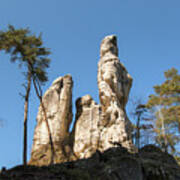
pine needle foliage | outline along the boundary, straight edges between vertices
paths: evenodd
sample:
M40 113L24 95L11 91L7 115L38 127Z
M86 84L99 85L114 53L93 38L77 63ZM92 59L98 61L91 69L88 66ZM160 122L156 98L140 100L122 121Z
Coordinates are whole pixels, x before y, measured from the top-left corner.
M174 68L170 69L164 73L165 79L165 81L160 85L158 85L154 86L155 95L150 95L148 100L147 107L151 109L155 114L156 119L155 123L156 127L155 129L156 135L156 143L165 151L167 151L173 154L177 154L178 152L178 148L177 148L180 143L180 75L178 74L178 70Z
M15 62L18 61L20 66L24 65L26 69L25 73L24 74L26 78L26 82L24 85L26 91L24 96L23 96L25 101L24 104L24 117L23 148L23 164L26 165L27 163L27 126L29 103L29 98L31 90L31 84L35 85L36 82L39 86L44 84L48 79L47 73L46 70L49 66L50 60L48 56L50 53L49 49L45 48L42 41L41 35L40 34L37 38L35 35L31 34L30 30L28 28L24 29L17 29L13 27L15 26L9 25L7 30L5 31L0 31L0 50L4 50L6 53L10 54L11 60L11 62ZM41 105L42 105L42 98L40 97L39 96ZM48 123L46 117L47 127L49 129Z
M49 67L50 60L47 56L50 54L50 50L44 47L43 46L42 38L41 37L41 33L37 38L35 35L31 34L30 30L28 28L24 29L16 29L11 25L9 25L7 30L5 31L0 31L0 50L4 50L7 53L11 55L11 60L12 62L19 61L20 65L24 65L28 68L27 72L31 72L32 75L36 76L36 77L42 84L48 80L48 77L45 69Z

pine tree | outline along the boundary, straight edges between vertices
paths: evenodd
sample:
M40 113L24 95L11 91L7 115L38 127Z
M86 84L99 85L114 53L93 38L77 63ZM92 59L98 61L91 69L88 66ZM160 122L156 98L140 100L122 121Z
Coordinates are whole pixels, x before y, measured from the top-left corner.
M147 107L154 111L156 119L156 126L155 130L156 134L156 142L165 152L169 152L173 154L177 154L177 148L176 148L180 142L180 76L175 68L170 69L164 73L166 80L160 85L158 85L154 86L155 95L150 95L148 100Z
M24 105L24 130L23 137L24 135L23 146L23 164L26 165L27 163L27 128L28 112L29 98L31 89L32 81L36 90L37 90L35 86L38 81L38 86L41 87L48 79L47 74L45 69L49 67L50 59L46 57L50 54L50 52L47 48L43 47L43 43L41 37L41 35L37 37L34 35L32 35L29 29L16 29L12 26L10 24L7 31L1 31L0 34L0 50L5 50L5 52L10 54L11 56L11 61L14 62L19 61L20 65L24 65L26 69L26 72L24 73L26 80L25 86L24 86L26 91L24 96L25 100ZM50 130L46 115L45 108L43 108L44 115L49 135L50 141L51 145L52 143L52 139ZM40 100L41 106L43 106L42 97Z

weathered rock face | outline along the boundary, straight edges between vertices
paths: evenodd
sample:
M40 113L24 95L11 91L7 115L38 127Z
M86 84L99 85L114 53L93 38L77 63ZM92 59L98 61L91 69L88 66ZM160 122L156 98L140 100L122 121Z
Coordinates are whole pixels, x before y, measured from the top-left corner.
M99 89L100 105L97 105L90 95L84 96L76 100L76 106L77 110L75 123L72 134L68 134L69 126L72 120L72 89L73 83L70 74L56 79L43 97L43 101L47 114L48 121L52 135L55 153L54 159L54 163L65 162L60 164L40 167L34 166L19 166L9 170L3 169L0 173L0 180L5 180L9 179L18 180L30 180L28 179L45 180L55 179L74 180L94 179L103 180L180 180L180 168L173 157L153 145L148 145L140 149L139 153L131 152L134 148L131 141L131 124L127 117L125 108L132 82L132 79L118 59L118 54L117 41L115 36L108 36L102 41L100 55L100 59L98 67L98 83ZM51 151L48 133L42 109L40 106L37 118L37 124L34 136L34 141L30 163L32 165L48 165L51 158Z
M43 102L46 110L48 122L49 124L53 142L56 153L63 150L62 149L62 148L67 140L69 135L69 126L72 120L72 88L73 84L71 75L67 75L63 77L60 77L53 82L51 87L47 90L43 97ZM48 164L50 159L49 155L50 153L50 146L49 141L48 130L45 122L44 115L42 109L40 105L39 110L37 117L37 125L35 129L34 136L34 140L31 157L30 164L36 164L36 161L37 162L41 164ZM41 160L46 157L46 161ZM42 161L41 163L39 162Z
M126 114L125 107L128 100L128 97L132 82L132 79L125 68L120 62L118 58L118 52L116 36L108 36L102 41L100 51L100 60L98 66L98 81L100 104L98 106L89 94L77 100L76 105L77 110L74 128L72 134L68 134L69 126L72 120L72 79L70 75L63 77L61 77L54 81L52 85L42 98L47 112L48 120L52 134L53 143L56 153L55 162L62 162L74 159L75 158L86 158L91 156L97 150L102 152L111 147L114 147L120 145L127 148L129 151L134 150L131 139L131 124ZM30 163L33 164L37 162L41 165L44 164L48 164L50 157L50 149L48 132L41 107L40 106L37 118L37 126L35 130L32 154Z
M132 78L128 73L125 68L120 62L118 58L118 54L117 41L115 36L107 36L102 42L100 52L100 60L98 66L98 81L99 91L100 105L96 105L92 98L88 95L85 96L77 100L76 108L77 108L76 122L74 128L74 153L80 158L85 158L89 157L97 150L104 151L111 147L116 146L120 144L124 147L131 151L132 149L134 152L134 146L132 145L131 134L131 124L126 114L125 109L128 97L132 82Z
M95 102L90 95L86 95L81 98L77 99L76 104L77 113L76 114L76 119L73 131L74 137L74 152L78 158L86 158L91 156L98 148L98 144L100 135L99 132L98 125L100 118L100 106L95 103Z
M131 137L131 131L132 127L130 122L126 114L125 108L128 98L129 93L132 83L132 79L123 65L118 58L118 54L117 41L116 36L112 35L113 36L107 36L102 42L100 52L100 60L98 66L98 79L99 95L102 111L100 128L101 130L101 136L100 149L105 150L111 147L115 146L115 144L120 144L130 150L134 148L132 144Z

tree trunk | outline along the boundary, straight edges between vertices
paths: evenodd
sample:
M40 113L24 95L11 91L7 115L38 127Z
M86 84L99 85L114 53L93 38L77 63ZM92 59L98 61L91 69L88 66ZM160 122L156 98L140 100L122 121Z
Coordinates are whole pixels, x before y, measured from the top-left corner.
M44 115L45 122L47 127L49 139L49 141L51 149L51 159L50 164L53 164L54 162L55 151L54 148L52 136L50 128L47 117L46 109L42 100L42 93L40 85L38 83L38 87L37 88L37 84L34 78L33 79L33 84L35 88L36 94L39 99L40 103L40 105L42 108Z
M164 118L162 116L162 121L161 119L162 125L162 132L164 141L162 145L162 147L164 151L164 152L168 152L168 144L165 130Z
M31 86L31 73L28 73L28 82L26 90L25 100L24 107L24 130L23 139L24 137L23 142L23 165L26 166L27 164L27 128L28 112L29 98Z
M139 151L140 147L140 125L141 113L139 113L138 116L136 127L137 128L136 141L136 146L138 149Z

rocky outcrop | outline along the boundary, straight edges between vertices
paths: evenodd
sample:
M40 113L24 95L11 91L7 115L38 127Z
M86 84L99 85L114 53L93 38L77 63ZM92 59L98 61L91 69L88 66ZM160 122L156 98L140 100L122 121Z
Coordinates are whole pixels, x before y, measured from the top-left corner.
M117 37L113 35L112 36L108 36L102 41L100 51L100 60L98 66L98 81L100 105L96 104L90 95L87 95L76 100L76 116L73 131L69 136L69 126L72 120L72 79L70 75L59 78L53 82L52 86L48 89L43 98L43 100L46 109L54 146L56 152L55 155L55 162L61 162L79 158L87 158L89 157L98 150L102 152L111 147L115 147L119 145L125 147L130 151L134 151L134 147L131 138L131 124L126 114L125 107L128 100L128 97L132 82L132 79L125 68L120 62L118 58ZM37 118L37 126L35 130L34 139L30 164L38 164L39 165L48 164L50 160L51 149L50 147L48 133L41 107L40 106Z
M117 42L116 36L113 35L105 37L101 44L100 53L100 60L98 66L98 81L100 105L96 104L90 95L87 95L81 98L76 101L76 116L73 131L69 136L69 126L72 120L72 79L70 75L59 78L53 82L52 86L48 89L43 98L43 103L44 103L50 128L52 134L52 138L55 150L55 162L62 162L79 158L86 158L91 156L97 150L102 152L111 147L121 146L126 148L130 151L135 151L131 138L131 131L132 129L131 124L126 114L125 108L132 83L132 79L123 65L119 60ZM41 106L40 106L37 118L37 124L34 136L34 141L30 163L31 164L45 165L49 163L51 151L48 133Z
M99 95L101 106L102 111L101 118L101 125L100 123L101 134L100 149L105 150L118 144L120 144L130 150L134 150L134 146L132 144L131 135L132 127L130 122L126 114L125 107L128 100L129 93L132 83L132 79L123 65L118 58L118 53L117 40L116 36L112 35L104 38L101 44L100 53L100 60L98 66L98 79Z
M74 152L78 158L86 158L91 156L98 148L98 144L100 135L99 132L98 125L100 118L100 106L95 103L95 102L90 95L86 95L86 96L77 99L76 104L77 113L76 114L76 119L73 131L74 141L74 149L73 147Z
M64 155L63 151L65 151L65 149L69 149L68 145L69 131L69 127L72 120L72 91L73 83L71 75L65 75L67 76L57 78L52 84L52 85L46 92L43 97L43 103L45 107L52 137L53 145L54 143L55 157L55 162L63 161ZM43 165L49 164L51 151L47 127L45 121L43 111L40 105L39 110L37 117L37 125L35 129L34 135L34 139L31 156L30 164Z
M115 36L107 36L102 42L100 52L100 60L98 66L98 81L100 105L96 104L90 95L87 95L77 99L76 104L76 117L73 131L69 135L69 127L72 120L72 89L73 83L70 74L55 80L50 88L48 89L43 97L43 102L46 111L48 122L52 136L54 151L54 164L49 166L42 165L49 165L51 161L52 153L49 140L48 131L41 105L37 117L37 124L34 135L34 140L31 157L29 164L34 166L19 166L9 170L3 168L0 174L0 180L6 180L10 179L17 180L30 180L34 179L39 180L61 179L66 180L89 180L93 179L102 180L180 180L180 168L172 156L162 151L153 145L146 146L136 152L131 140L131 124L126 114L125 108L132 82L132 78L118 58L117 40Z
M77 100L76 107L77 111L74 129L73 133L74 135L74 153L80 158L85 158L89 157L97 150L104 151L111 147L114 147L120 145L127 148L130 151L135 151L131 138L131 133L132 127L130 122L126 114L125 107L128 100L128 97L132 82L132 79L125 68L120 62L118 58L118 52L116 36L107 36L102 42L100 50L100 60L98 66L98 83L99 91L100 105L96 104L90 95L87 95Z
M168 154L163 152L158 148L152 145L148 145L140 150L139 154L132 154L128 152L126 148L121 147L111 148L102 153L98 151L93 154L91 158L85 159L48 166L41 167L29 166L25 167L19 166L9 170L3 171L0 174L0 180L6 180L10 179L15 180L57 180L61 179L66 180L180 180L180 168L172 156Z

